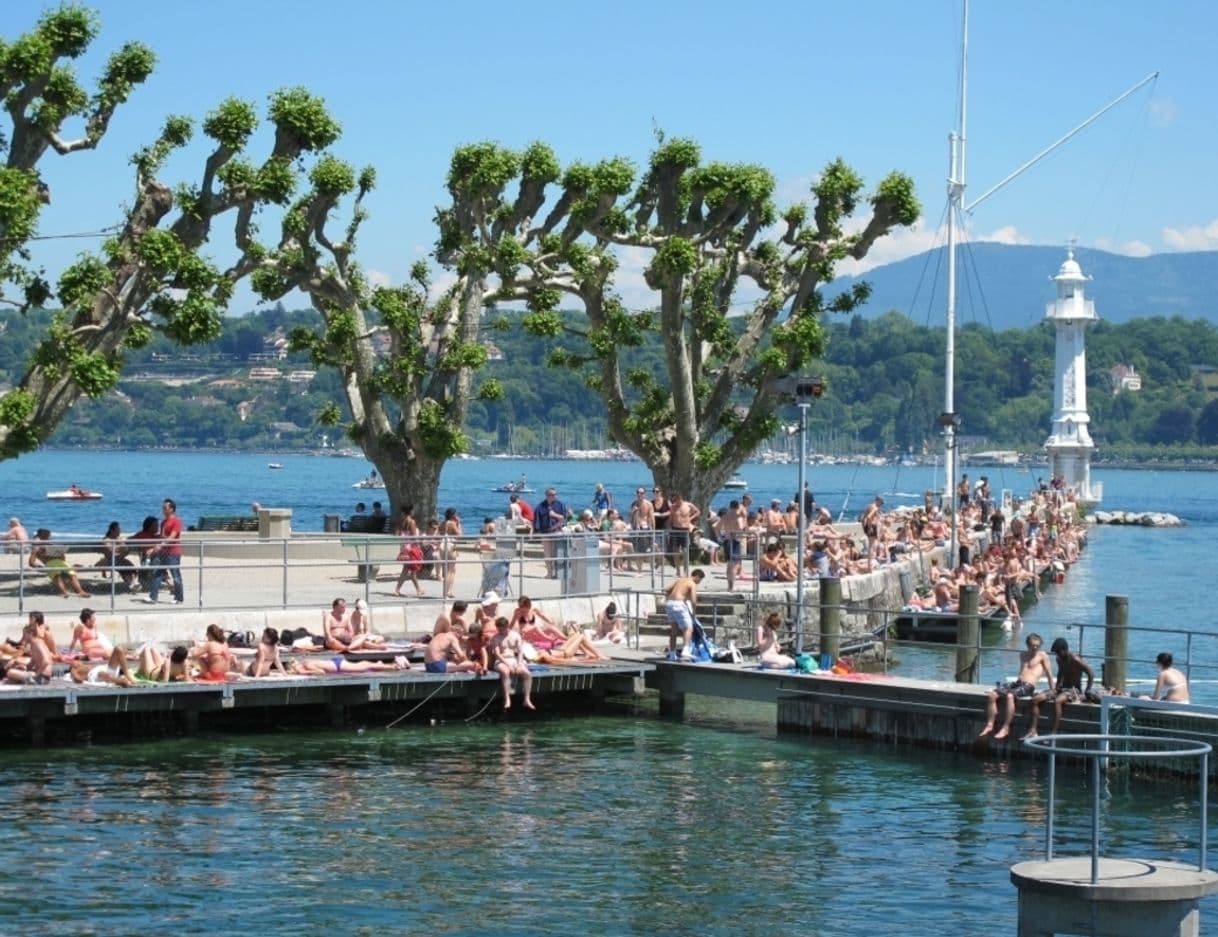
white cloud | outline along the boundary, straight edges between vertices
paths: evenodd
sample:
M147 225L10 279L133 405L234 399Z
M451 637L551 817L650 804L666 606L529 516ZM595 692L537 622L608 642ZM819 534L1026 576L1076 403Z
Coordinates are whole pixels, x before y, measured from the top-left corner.
M392 277L387 273L379 270L369 269L366 274L367 280L372 287L388 287L392 285Z
M428 297L428 302L435 302L441 298L446 291L456 283L456 275L446 270L442 270L431 280Z
M1190 251L1218 249L1218 219L1204 226L1195 225L1179 228L1165 227L1162 232L1162 238L1167 247L1174 250Z
M1100 237L1094 241L1094 246L1098 249L1122 255L1133 257L1143 257L1150 256L1154 251L1151 245L1139 240L1132 240L1124 242L1115 242L1107 238Z

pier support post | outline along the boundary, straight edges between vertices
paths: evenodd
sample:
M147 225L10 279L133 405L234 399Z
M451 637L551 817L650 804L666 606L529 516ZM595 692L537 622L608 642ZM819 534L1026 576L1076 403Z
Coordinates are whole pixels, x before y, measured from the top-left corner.
M840 653L842 592L840 579L826 577L819 580L819 600L820 634L819 653L830 654L835 661Z
M962 586L959 593L959 619L957 639L955 678L957 682L977 683L979 675L979 644L978 591L975 585Z
M661 689L659 703L659 713L662 718L670 719L679 721L683 719L685 706L685 693L673 691L668 689Z
M1102 677L1103 685L1115 689L1125 689L1128 654L1128 596L1108 595L1105 600L1105 653Z

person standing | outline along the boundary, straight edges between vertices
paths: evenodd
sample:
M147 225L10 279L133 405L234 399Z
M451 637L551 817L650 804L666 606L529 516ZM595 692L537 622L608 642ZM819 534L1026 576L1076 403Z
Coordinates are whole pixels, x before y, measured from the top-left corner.
M809 483L805 482L803 487L802 496L802 509L806 523L810 525L817 512L817 508L814 496L809 487ZM800 497L793 500L800 500Z
M557 538L561 535L567 521L567 512L562 502L557 499L556 488L546 488L544 499L536 506L534 514L534 530L542 535L547 577L551 579L559 578L556 557Z
M167 576L172 578L173 604L182 604L184 600L183 580L180 569L182 553L181 541L182 523L176 512L176 503L167 497L162 504L163 519L160 523L158 535L159 541L158 545L152 552L150 560L154 570L151 581L149 594L141 600L152 605L157 602L161 585Z
M603 483L597 482L593 496L591 508L598 519L603 519L613 505L613 496L605 487Z
M700 509L692 503L684 500L680 494L674 494L671 503L668 530L668 551L675 570L684 575L689 576L691 535L700 516Z
M670 626L669 645L666 659L670 661L678 660L688 662L693 660L692 649L693 633L697 600L697 588L703 580L705 573L700 569L694 569L689 576L675 580L666 592L665 611ZM676 639L679 634L684 641L679 656L676 647Z
M636 491L636 497L630 508L630 527L635 532L632 536L633 548L638 567L642 568L642 558L645 554L649 556L655 553L654 533L655 521L653 504L646 496L646 490L640 486ZM654 566L654 557L651 564Z

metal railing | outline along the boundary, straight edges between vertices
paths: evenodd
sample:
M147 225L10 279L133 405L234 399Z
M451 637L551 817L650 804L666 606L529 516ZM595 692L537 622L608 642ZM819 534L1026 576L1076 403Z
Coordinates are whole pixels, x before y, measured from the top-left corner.
M1105 734L1081 734L1064 736L1051 735L1025 739L1023 745L1047 753L1049 757L1045 843L1045 861L1052 860L1055 815L1056 761L1059 754L1074 756L1090 760L1092 769L1091 839L1090 850L1090 881L1094 886L1098 880L1100 825L1099 821L1102 792L1101 763L1116 759L1136 760L1195 757L1199 760L1198 789L1200 834L1199 841L1198 871L1205 871L1207 859L1208 819L1208 761L1212 748L1208 743L1177 738L1116 736ZM1112 751L1109 746L1113 742L1121 743L1121 751ZM1130 745L1146 746L1148 750L1130 750Z

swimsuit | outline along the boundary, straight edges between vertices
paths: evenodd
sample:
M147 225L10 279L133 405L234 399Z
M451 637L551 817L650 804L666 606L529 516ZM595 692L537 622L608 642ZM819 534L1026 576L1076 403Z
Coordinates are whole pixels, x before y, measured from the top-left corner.
M447 660L438 660L440 661L428 662L425 663L425 671L429 673L445 673L447 669Z
M201 681L212 682L225 682L227 679L227 675L225 672L205 671L197 678Z
M331 659L335 666L335 673L341 672L344 659L342 656L336 656Z
M1016 699L1025 698L1035 695L1035 688L1033 684L1016 680L1016 681L1002 682L996 683L996 690L998 695L1009 695Z

